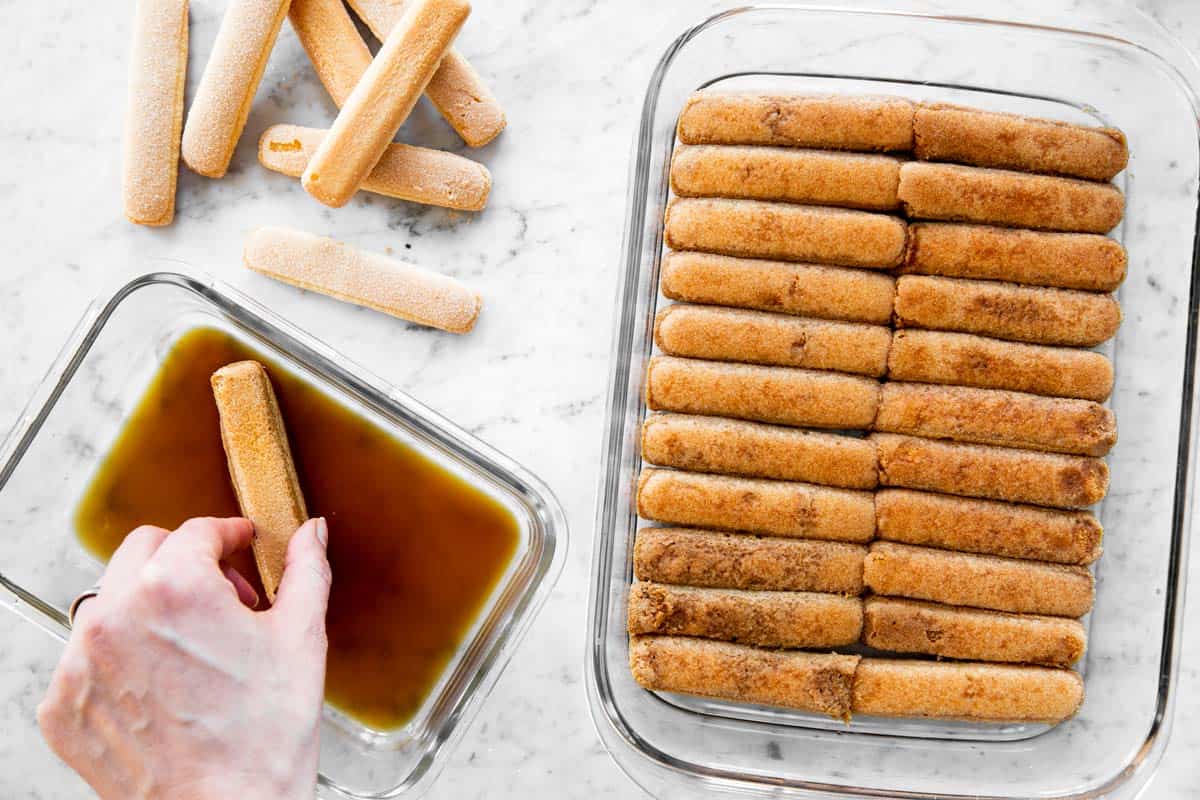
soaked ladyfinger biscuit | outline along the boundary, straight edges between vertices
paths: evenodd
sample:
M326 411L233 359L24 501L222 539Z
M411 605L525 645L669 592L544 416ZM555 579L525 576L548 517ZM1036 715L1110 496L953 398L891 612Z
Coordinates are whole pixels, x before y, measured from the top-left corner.
M1074 179L965 166L924 162L907 162L901 168L898 196L907 216L914 218L980 223L1049 230L1106 233L1116 227L1123 215L1125 197L1113 185Z
M1086 350L1016 343L968 334L928 331L911 329L895 331L888 355L888 377L894 380L1012 390L1034 394L1102 401L1110 395L1113 384L1113 366L1103 354Z
M642 426L641 456L652 464L693 471L805 482L859 489L873 489L877 484L876 447L866 439L723 418L664 413L649 416Z
M301 180L306 191L320 202L333 207L344 206L369 176L421 95L470 12L470 5L464 0L413 0L400 21L384 41L378 53L354 89L305 169Z
M804 369L738 364L655 355L647 366L646 401L649 409L719 416L797 426L844 429L867 429L875 419L880 391L878 382L868 378Z
M836 371L879 377L886 371L891 337L890 328L862 324L813 319L748 310L722 308L702 305L675 304L662 309L656 316L654 335L659 348L670 355L697 358Z
M908 228L908 247L902 272L953 277L1006 281L1021 284L1107 292L1115 289L1123 282L1127 268L1127 253L1120 243L1106 236L1083 233L1062 233L954 223L911 223Z
M803 316L881 324L889 324L892 317L895 294L895 279L888 275L856 269L741 258L694 252L668 252L662 260L660 289L666 297L681 301L773 311Z
M770 705L823 714L839 719L849 719L855 671L860 656L759 649L751 646L686 637L645 635L630 637L630 667L635 680L647 690L685 693L747 703Z
M884 489L875 494L877 537L884 540L944 549L1060 563L1088 565L1100 557L1103 529L1096 517L1088 512L1055 510L1033 506L900 489Z
M636 534L633 559L634 575L638 580L683 585L733 589L795 591L858 595L863 591L863 563L867 550L863 545L837 542L755 536L686 528L644 528Z
M506 126L506 117L498 101L474 67L455 49L451 48L446 53L436 71L425 88L425 93L432 103L468 146L481 147L496 138ZM349 4L380 42L385 40L401 19L408 3L401 0L349 0Z
M1086 648L1086 632L1077 620L1058 617L981 610L899 599L872 597L865 601L863 643L873 648L900 653L911 653L964 660L1033 664L1055 667L1069 667L1081 658Z
M360 186L362 190L413 202L461 210L478 211L486 205L492 183L490 172L483 165L453 153L393 142L388 146L380 160ZM287 124L271 126L264 132L259 144L259 162L267 168L293 177L300 177L325 136L327 131Z
M677 131L680 141L686 144L747 144L795 146L828 149L878 151L909 151L913 144L913 102L900 97L870 96L770 94L742 92L701 91L689 97L679 117Z
M891 268L899 265L903 258L906 234L904 221L896 217L870 212L771 202L714 198L675 198L668 206L665 222L665 238L669 247L679 250L695 250L732 256L814 262L872 268Z
M914 119L914 151L917 159L956 162L974 165L1073 176L1090 180L1107 181L1124 169L1128 161L1128 149L1123 132L1112 128L1089 127L1062 122L937 103L921 103L916 108Z
M230 0L221 23L212 52L206 65L187 117L182 136L182 158L193 171L206 177L219 178L225 174L248 118L252 102L271 51L288 10L289 0Z
M1036 288L1006 283L911 275L898 278L895 305L896 326L958 331L1038 344L1091 347L1100 344L1115 335L1122 318L1121 309L1112 295L1062 289Z
M633 635L644 634L678 635L737 642L766 647L806 648L828 648L856 643L862 634L863 608L861 599L821 593L700 588L638 582L631 587L628 610L628 632Z
M372 55L341 0L291 0L288 12L289 20L308 56L319 79L338 107L342 106L371 63Z
M156 226L168 225L174 217L188 47L188 0L137 0L129 72L129 87L125 123L123 170L123 204L126 218L137 224Z
M1111 410L1091 401L1048 397L1000 390L894 382L886 382L882 387L879 409L873 428L882 432L1078 455L1101 456L1109 451L1117 439L1115 416Z
M284 425L270 380L263 366L256 361L241 361L222 367L211 376L211 384L220 418L220 426L231 479L242 514L254 524L253 553L268 598L273 601L283 573L289 539L307 519L307 511L292 457Z
M676 148L672 160L670 178L672 188L677 195L687 197L718 197L781 201L887 211L897 209L900 160L891 156L770 147L697 145Z
M935 662L915 659L889 659L863 658L855 674L853 713L880 717L920 717L992 722L1041 722L1055 724L1070 718L1078 711L1084 696L1083 682L1078 673L1068 670L1005 664Z
M875 526L873 495L869 492L820 486L797 482L772 481L659 469L644 469L637 485L637 511L642 518L672 525L691 526L787 537L853 542L865 542L873 539Z
M883 541L872 543L864 563L864 584L876 594L1018 613L1029 613L1077 618L1091 611L1094 595L1094 579L1086 567L955 552Z
M476 322L481 306L481 297L455 279L376 254L357 250L335 240L285 228L265 227L252 232L247 238L244 249L244 264L247 268L292 285L417 323L456 333L468 333Z
M1107 493L1109 477L1107 465L1101 459L989 446L944 442L914 437L875 433L868 438L877 446L880 485L926 490L951 494L1062 508L1083 508L1098 503Z

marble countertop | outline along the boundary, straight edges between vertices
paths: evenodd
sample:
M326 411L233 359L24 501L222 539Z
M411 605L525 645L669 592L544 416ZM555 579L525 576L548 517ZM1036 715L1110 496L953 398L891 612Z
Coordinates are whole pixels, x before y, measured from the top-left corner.
M106 294L124 279L164 264L185 262L239 288L526 465L550 483L566 510L573 536L566 566L553 595L429 795L433 797L638 797L639 791L604 752L588 715L582 675L593 518L615 286L631 143L645 84L668 39L718 6L712 3L573 0L478 3L458 43L504 102L510 126L500 139L474 154L492 170L495 183L487 211L473 216L361 195L336 212L310 200L295 180L264 171L254 158L257 134L276 121L327 126L334 111L290 28L283 28L229 175L217 183L182 171L176 224L161 230L132 227L120 215L119 168L129 16L107 5L0 2L0 28L17 32L0 55L0 97L10 111L0 123L0 225L7 252L0 275L0 431L8 428L92 298ZM275 223L289 224L404 257L457 276L482 292L486 307L474 334L450 337L275 284L240 268L241 244L248 228ZM55 641L14 615L0 613L0 798L76 798L89 796L86 787L49 752L38 733L33 717L60 648ZM1184 636L1183 663L1172 742L1146 797L1199 798L1194 759L1200 748L1200 614L1193 609ZM1137 2L1195 52L1200 52L1200 6L1171 0ZM225 4L219 0L193 0L190 87L194 88ZM459 141L423 101L405 130L405 140L459 151ZM1200 597L1200 568L1192 569L1191 595Z

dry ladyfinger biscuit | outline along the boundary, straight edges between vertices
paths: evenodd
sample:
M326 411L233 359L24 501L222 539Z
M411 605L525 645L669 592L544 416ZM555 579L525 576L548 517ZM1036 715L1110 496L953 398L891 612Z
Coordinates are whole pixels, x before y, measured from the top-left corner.
M1067 175L1106 182L1126 167L1128 150L1124 135L1117 129L1081 126L1061 122L943 104L921 103L916 108L914 119L914 149L917 159L957 162L982 166Z
M1090 347L1100 344L1115 335L1122 318L1120 307L1111 295L1061 289L1037 288L985 281L906 275L898 278L895 310L896 326L959 331L1012 340L1043 344Z
M863 643L873 648L900 653L914 653L965 660L1034 664L1056 667L1069 667L1081 658L1086 648L1086 633L1079 621L1066 618L969 609L915 601L878 597L872 597L865 601Z
M682 301L765 310L812 317L882 324L891 323L895 293L895 279L890 276L856 269L741 258L694 252L668 252L662 261L660 289L666 297Z
M679 118L677 131L679 140L687 144L752 144L797 146L830 149L881 151L905 151L913 149L913 103L905 98L880 96L808 95L776 95L756 93L705 91L693 94L687 101Z
M861 599L821 593L700 588L638 582L631 587L628 611L628 630L630 634L658 634L691 636L769 647L808 648L826 648L856 643L862 633L863 611Z
M875 268L897 267L902 261L906 237L904 221L889 215L860 211L759 201L712 198L678 198L671 201L666 212L665 237L669 247L680 250L695 250L733 256L813 262Z
M874 489L877 483L876 447L869 441L854 437L723 418L666 413L649 416L642 426L641 456L652 464L693 471L730 474L781 480L790 480L861 489Z
M158 226L170 224L174 217L188 44L188 0L137 0L129 72L129 91L125 122L123 170L123 200L125 216L133 223Z
M1112 291L1120 285L1126 275L1127 255L1121 244L1106 236L1082 233L1063 233L952 223L913 223L908 226L908 247L902 272L953 277L1009 281L1014 283L1096 291Z
M1112 411L1092 401L1049 397L999 390L893 382L883 383L878 414L873 427L876 431L1079 455L1102 456L1116 443L1116 420Z
M269 599L273 600L283 572L288 542L308 516L277 401L266 371L257 361L241 361L223 367L212 374L211 383L220 417L220 426L231 479L243 515L253 523L255 530L252 547L261 578Z
M676 148L672 160L670 178L672 188L678 196L740 198L850 207L871 210L893 210L899 207L897 196L901 160L890 156L769 147L699 145Z
M481 147L494 139L506 127L506 117L496 98L470 63L457 50L450 48L425 89L425 94L465 143L472 147ZM379 40L384 41L402 18L407 3L400 0L349 0L350 6Z
M907 216L915 218L993 224L1049 230L1106 233L1115 227L1123 217L1124 197L1113 185L1073 179L964 166L923 162L907 162L901 168L898 196Z
M853 595L862 594L863 562L867 553L866 546L836 542L754 536L684 528L644 528L636 534L633 559L635 577L639 580L663 583L733 589L820 592Z
M303 173L302 184L311 195L326 205L337 207L345 205L371 173L414 106L470 12L470 5L464 0L413 0L352 92Z
M359 189L404 200L455 209L477 211L486 205L491 186L491 174L483 165L453 153L393 142L389 147ZM294 177L300 177L327 133L323 130L281 123L266 130L259 142L259 161L267 168Z
M760 366L658 356L651 359L647 368L646 401L649 409L730 417L789 425L845 429L867 429L874 420L878 406L879 383L869 378L793 368Z
M289 20L308 56L318 77L338 107L343 105L371 63L372 55L341 0L291 0L288 12Z
M244 265L248 268L289 284L421 324L456 333L465 333L473 328L481 307L480 297L457 280L382 256L357 250L335 240L285 228L268 227L256 230L247 237L244 249Z
M685 693L741 702L778 706L824 714L840 719L849 719L855 671L861 657L853 655L823 654L759 649L745 645L686 637L645 635L630 637L630 667L635 680L647 690Z
M868 437L877 446L880 484L886 486L913 488L952 494L1063 508L1082 508L1099 502L1107 492L1109 475L1107 466L1101 459L1022 450L1011 448L944 442L921 438L877 433Z
M656 315L655 340L661 350L671 355L725 361L733 361L846 372L879 377L886 371L891 337L890 328L862 324L802 318L756 311L697 305L674 304L663 309Z
M637 489L637 511L643 518L675 525L703 527L789 537L865 543L873 538L875 525L873 495L868 492L819 486L805 483L762 480L668 470L644 469L639 479Z
M231 0L227 7L210 56L188 114L182 137L182 158L192 170L207 177L220 178L225 174L246 123L254 96L289 5L289 0Z
M1110 395L1113 383L1113 366L1103 354L1078 349L1022 344L967 334L917 330L901 330L894 333L888 356L888 377L892 380L1004 389L1035 394L1103 401Z
M1085 565L1094 562L1100 556L1103 528L1092 513L1077 511L1061 511L1033 506L900 489L885 489L875 494L877 535L880 539L924 546L1034 560Z
M1054 724L1072 717L1082 703L1084 692L1082 678L1074 671L1033 666L969 663L949 663L910 659L903 660L863 658L855 673L853 713L871 716L894 717L922 717L997 722L1042 722Z
M1094 579L1085 567L963 553L878 541L871 545L864 563L864 584L876 594L924 600L958 606L966 606L1018 613L1029 613L1078 618L1091 610L1094 596Z

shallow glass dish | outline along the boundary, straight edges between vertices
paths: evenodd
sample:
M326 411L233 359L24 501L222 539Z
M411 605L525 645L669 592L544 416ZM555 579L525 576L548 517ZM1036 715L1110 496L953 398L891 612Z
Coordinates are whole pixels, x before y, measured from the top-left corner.
M1196 337L1196 229L1200 167L1195 62L1136 12L1124 8L1093 31L901 12L760 4L718 14L684 33L670 46L653 74L643 105L630 182L597 519L586 666L590 707L601 738L621 767L653 795L672 797L768 791L775 797L1077 798L1134 794L1147 781L1165 746L1174 702L1193 479ZM665 206L670 198L668 172L678 114L688 94L705 87L810 93L890 94L1123 128L1133 156L1117 183L1126 192L1126 220L1114 234L1129 249L1129 275L1119 294L1126 321L1108 350L1117 374L1111 404L1117 414L1121 441L1108 457L1112 491L1098 512L1106 532L1083 672L1088 696L1078 716L1060 725L993 725L917 720L857 719L849 725L790 711L644 691L630 676L625 622L636 520L631 491L640 465L639 430L646 413L641 390L652 341Z
M226 332L501 503L515 519L520 531L516 552L420 710L398 730L374 731L327 704L322 725L319 795L324 798L385 798L418 793L429 786L450 749L485 699L560 572L565 557L567 530L563 512L548 487L521 467L407 395L384 384L336 352L230 288L207 279L175 273L146 274L122 287L109 301L92 305L0 450L0 601L63 640L68 632L66 612L73 597L96 582L104 566L84 549L71 526L75 505L173 344L187 332L203 327Z

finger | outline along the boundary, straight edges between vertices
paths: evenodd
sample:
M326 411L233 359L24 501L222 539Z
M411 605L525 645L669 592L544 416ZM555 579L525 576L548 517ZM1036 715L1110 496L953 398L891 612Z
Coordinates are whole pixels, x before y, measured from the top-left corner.
M222 571L225 576L234 587L241 602L252 610L258 607L260 600L258 593L242 574L235 567L228 565L222 565Z
M196 518L187 520L162 544L152 560L168 565L174 562L203 560L215 565L249 545L253 534L253 527L249 520L235 516L235 518Z
M157 551L170 534L168 530L154 526L144 525L135 529L126 536L112 556L100 581L102 591L122 588L132 586L137 575L143 566Z
M325 618L332 576L327 557L328 527L324 518L316 518L306 522L290 539L284 570L272 612L284 625L300 635L314 638L314 643L324 647Z

